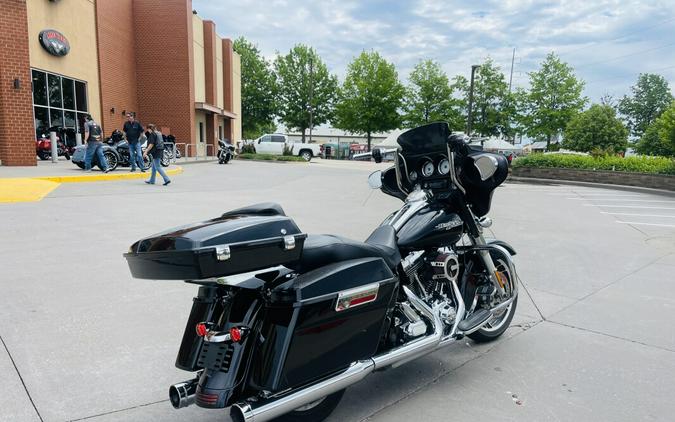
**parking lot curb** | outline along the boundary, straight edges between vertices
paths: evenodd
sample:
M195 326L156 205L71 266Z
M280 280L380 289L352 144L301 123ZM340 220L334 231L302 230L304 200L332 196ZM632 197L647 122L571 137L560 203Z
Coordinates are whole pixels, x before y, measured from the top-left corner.
M551 179L509 176L506 182L522 183L541 184L545 185L556 184L581 186L608 189L613 189L634 192L658 195L669 197L675 197L675 192L661 189L624 185L607 184L591 182L576 181L557 179Z
M133 173L129 172L116 174L112 173L90 174L86 174L74 176L51 176L35 177L30 179L48 181L60 183L80 183L106 181L125 180L139 179L148 178L150 170L144 172L135 172ZM175 175L183 173L183 167L177 166L166 171L167 175Z

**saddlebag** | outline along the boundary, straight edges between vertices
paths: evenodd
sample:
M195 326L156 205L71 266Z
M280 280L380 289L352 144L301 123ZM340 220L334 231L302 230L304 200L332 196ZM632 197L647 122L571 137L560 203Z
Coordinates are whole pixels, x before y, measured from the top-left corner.
M144 279L173 280L197 280L248 272L279 265L288 265L299 261L306 235L302 233L292 219L276 211L252 207L236 212L227 213L218 218L173 229L135 242L125 256L133 277Z
M348 367L352 362L373 357L384 331L387 312L392 306L397 280L391 271L381 258L362 258L331 264L298 276L272 290L264 309L264 319L261 330L262 344L257 348L250 380L253 388L276 392L306 384Z

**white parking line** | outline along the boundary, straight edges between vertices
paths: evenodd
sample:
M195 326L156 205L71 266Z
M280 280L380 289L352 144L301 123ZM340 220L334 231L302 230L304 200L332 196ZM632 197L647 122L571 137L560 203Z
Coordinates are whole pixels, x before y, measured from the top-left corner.
M616 222L621 224L640 225L656 226L663 227L675 227L675 225L658 224L652 223L633 222L617 221Z
M668 218L675 218L675 215L659 215L649 214L629 213L625 213L605 212L599 212L602 214L616 215L631 216L651 217Z
M675 210L675 208L671 207L651 207L647 206L627 205L619 205L599 204L583 204L584 206L591 207L595 207L618 208L622 208L645 209L654 209L671 210Z

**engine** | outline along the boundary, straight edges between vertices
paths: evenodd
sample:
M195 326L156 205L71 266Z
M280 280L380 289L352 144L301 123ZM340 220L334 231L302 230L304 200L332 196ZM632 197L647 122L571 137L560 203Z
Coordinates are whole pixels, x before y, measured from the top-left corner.
M401 264L403 272L402 281L407 284L433 309L439 313L449 332L455 320L456 314L456 302L453 291L452 283L458 281L462 273L462 267L458 255L452 250L445 248L430 253L422 251L413 252L403 259ZM415 308L405 301L397 304L391 315L392 323L388 338L389 343L393 345L401 344L426 334L430 327L430 322L421 317Z

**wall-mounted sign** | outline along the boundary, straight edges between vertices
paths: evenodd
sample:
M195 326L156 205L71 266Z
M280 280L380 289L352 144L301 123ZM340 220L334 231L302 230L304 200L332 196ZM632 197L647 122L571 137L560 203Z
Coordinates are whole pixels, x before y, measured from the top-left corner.
M40 42L43 48L49 53L55 56L64 56L69 53L70 47L69 43L64 35L59 32L51 29L47 29L40 32L39 37Z

